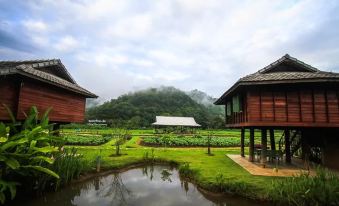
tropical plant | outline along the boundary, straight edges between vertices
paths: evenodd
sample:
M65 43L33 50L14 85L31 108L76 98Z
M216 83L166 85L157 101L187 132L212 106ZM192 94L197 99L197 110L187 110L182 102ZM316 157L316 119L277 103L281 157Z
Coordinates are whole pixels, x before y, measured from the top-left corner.
M9 191L11 199L15 198L17 186L21 183L17 180L21 177L35 177L42 173L47 174L55 178L59 178L59 175L45 166L54 163L53 156L54 152L58 151L58 147L54 147L55 139L49 136L49 129L52 127L49 125L48 116L49 110L47 110L39 120L38 115L37 107L32 107L29 114L23 124L18 123L15 119L11 111L5 106L7 109L12 122L7 125L0 123L0 201L3 205L5 201L7 192Z

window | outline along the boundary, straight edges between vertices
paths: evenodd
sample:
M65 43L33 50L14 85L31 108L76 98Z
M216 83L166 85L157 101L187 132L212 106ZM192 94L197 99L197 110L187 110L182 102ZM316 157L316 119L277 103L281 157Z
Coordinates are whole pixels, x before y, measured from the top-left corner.
M239 95L235 95L237 96L233 96L232 100L233 106L233 112L241 112L242 110L242 104L241 99Z
M226 115L229 116L231 116L231 102L229 102L231 101L227 102L226 107L226 111L227 111Z

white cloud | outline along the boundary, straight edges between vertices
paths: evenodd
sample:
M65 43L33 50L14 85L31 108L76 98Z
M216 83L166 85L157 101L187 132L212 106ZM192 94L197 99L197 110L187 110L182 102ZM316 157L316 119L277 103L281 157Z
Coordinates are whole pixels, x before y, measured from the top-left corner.
M71 51L75 49L79 46L79 42L73 37L69 35L62 37L54 46L58 51L65 52Z
M24 19L23 24L29 31L38 32L44 32L48 30L48 26L47 25L44 21L39 20L35 20L31 19L29 20L25 20Z
M256 71L287 53L324 70L339 71L339 27L335 27L339 22L339 2L332 1L300 0L302 1L286 0L272 1L268 0L250 1L186 0L140 1L131 0L65 1L28 1L22 16L17 18L21 27L16 29L10 15L4 22L10 22L8 29L13 33L22 33L29 37L30 42L39 48L31 54L37 58L46 57L57 57L67 62L66 66L70 69L76 79L84 83L84 86L105 98L115 97L130 90L165 84L185 89L201 89L215 96L219 95L242 76ZM9 52L7 56L12 58L27 57L22 52Z

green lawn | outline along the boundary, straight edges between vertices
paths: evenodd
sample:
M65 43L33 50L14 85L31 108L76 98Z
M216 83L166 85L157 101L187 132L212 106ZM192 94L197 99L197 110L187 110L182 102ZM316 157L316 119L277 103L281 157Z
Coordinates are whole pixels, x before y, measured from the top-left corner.
M219 148L212 148L213 157L206 154L208 148L156 148L141 146L136 143L140 140L140 136L134 135L132 139L122 145L121 150L123 155L119 156L112 156L115 152L114 139L100 146L76 146L79 153L83 154L86 159L92 162L94 168L95 166L95 158L100 155L102 158L102 167L106 169L115 169L124 167L133 164L143 162L146 153L151 154L152 150L153 150L156 160L167 162L174 162L180 165L184 163L189 163L191 169L197 171L197 175L195 175L193 179L197 184L206 189L218 191L225 191L236 192L237 194L256 199L266 199L268 188L273 178L269 177L253 176L239 166L226 156L226 154L239 154L241 150L237 147ZM221 184L217 177L223 175L223 180Z

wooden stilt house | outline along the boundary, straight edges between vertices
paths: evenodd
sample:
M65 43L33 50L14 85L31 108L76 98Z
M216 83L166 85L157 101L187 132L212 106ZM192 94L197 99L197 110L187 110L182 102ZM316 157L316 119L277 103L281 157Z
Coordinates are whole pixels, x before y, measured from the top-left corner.
M51 106L52 110L49 117L51 122L59 123L80 122L84 121L85 108L86 98L96 98L96 95L79 86L71 76L59 59L54 59L50 60L15 61L0 61L0 121L8 121L10 118L4 106L4 104L8 106L14 114L18 120L23 120L31 107L36 106L40 112L47 110Z
M272 154L277 150L275 146L274 130L280 130L284 131L279 143L283 145L283 151L286 162L291 162L291 157L297 152L301 152L301 157L306 163L310 159L317 160L326 166L333 168L339 169L339 73L321 71L313 67L286 54L286 55L257 72L241 78L214 103L218 105L225 105L226 115L226 127L231 128L241 128L241 155L244 156L244 138L245 129L249 129L250 133L249 156L250 161L254 160L255 149L254 144L254 129L261 129L261 161L265 163L267 154ZM267 146L267 142L268 130L270 138L269 139L271 144Z

